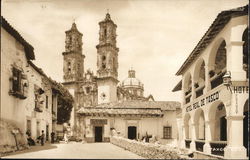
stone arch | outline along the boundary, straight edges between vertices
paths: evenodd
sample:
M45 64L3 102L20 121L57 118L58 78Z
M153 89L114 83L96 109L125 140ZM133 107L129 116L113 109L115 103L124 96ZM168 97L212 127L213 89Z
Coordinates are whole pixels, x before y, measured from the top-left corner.
M223 42L227 42L226 41L223 37L218 38L215 42L214 42L210 53L208 59L208 66L211 66L209 67L213 66L212 69L214 66L215 62L215 58L218 50L220 46Z
M210 69L209 72L210 81L211 85L211 89L215 88L223 83L223 76L226 72L227 60L226 41L222 38L219 38L214 45L213 49L212 49L210 54L209 57L208 65Z
M226 62L227 64L226 57L226 44L225 40L223 41L222 41L216 53L215 60L215 73L219 73L221 71L225 68L226 68Z
M243 70L247 71L246 72L246 77L249 78L248 71L248 28L246 28L243 33L242 37L242 41L244 41L243 48Z
M200 58L197 62L195 66L193 78L194 80L194 85L196 93L196 97L198 97L202 95L203 95L203 90L205 87L205 75L206 77L205 70L205 62L203 58Z
M191 125L192 121L191 123L191 117L189 113L186 113L183 120L184 120L183 125L184 123L185 129L184 133L185 131L185 137L183 138L187 139L191 139Z
M209 121L213 123L213 127L211 127L211 135L212 141L226 141L227 139L227 122L226 118L227 114L226 108L223 102L221 101L215 101L210 107L208 115Z
M205 118L204 111L200 108L196 110L194 114L194 123L196 124L195 127L195 131L197 139L204 140L205 140Z

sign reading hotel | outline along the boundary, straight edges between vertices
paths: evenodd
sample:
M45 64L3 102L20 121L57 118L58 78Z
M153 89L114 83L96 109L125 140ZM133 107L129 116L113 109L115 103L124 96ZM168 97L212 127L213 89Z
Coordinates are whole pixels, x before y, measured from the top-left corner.
M249 87L247 86L234 86L233 88L233 92L236 93L249 93Z
M187 107L186 108L186 112L188 112L196 109L210 103L215 101L219 99L219 91L216 92L206 97L201 99L200 101L196 102L191 105Z
M201 99L200 101L196 102L191 105L186 107L186 112L188 112L196 109L210 103L215 101L219 99L219 91L216 92L206 97ZM234 86L233 89L233 93L242 94L247 93L248 95L249 91L249 87L247 86Z

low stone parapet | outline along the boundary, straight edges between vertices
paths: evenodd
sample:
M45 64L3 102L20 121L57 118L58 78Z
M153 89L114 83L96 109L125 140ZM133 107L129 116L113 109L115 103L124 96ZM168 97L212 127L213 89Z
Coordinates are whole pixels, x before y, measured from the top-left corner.
M140 142L133 140L128 139L121 137L114 136L110 138L110 142L113 144L130 151L145 158L152 159L189 159L184 150L179 149L179 148L166 145L155 144L149 143Z

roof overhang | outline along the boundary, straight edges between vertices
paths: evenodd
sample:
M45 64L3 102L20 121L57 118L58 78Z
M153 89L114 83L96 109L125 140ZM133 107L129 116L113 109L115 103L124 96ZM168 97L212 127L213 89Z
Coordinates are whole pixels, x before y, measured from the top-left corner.
M12 27L2 15L1 17L1 26L11 35L21 44L24 46L24 49L26 57L29 60L35 60L34 48L19 34L19 32Z
M209 28L205 34L201 39L188 57L177 72L176 75L181 75L183 74L185 70L187 70L192 63L202 52L212 41L216 36L226 25L230 20L232 17L236 17L244 15L248 15L248 5L245 6L229 10L223 11L220 13L219 13L217 17Z
M172 92L180 91L182 88L182 81L183 80L179 81L177 85L173 88Z

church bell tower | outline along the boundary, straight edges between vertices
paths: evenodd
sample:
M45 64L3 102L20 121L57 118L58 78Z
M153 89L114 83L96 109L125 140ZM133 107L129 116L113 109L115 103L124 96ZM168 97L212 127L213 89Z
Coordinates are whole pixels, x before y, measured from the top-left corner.
M99 23L100 28L99 33L99 44L96 46L97 50L97 74L98 80L97 78L98 92L98 104L111 102L117 100L117 87L118 79L117 81L118 73L118 53L119 49L116 46L116 31L117 25L112 21L109 13L107 13L105 19Z
M82 33L79 32L77 28L75 21L72 25L71 29L65 32L66 33L65 48L65 52L62 53L63 57L63 80L64 78L63 86L67 88L74 98L74 99L78 97L76 94L77 94L79 83L83 79L84 71L84 60L85 56L82 53ZM70 125L73 126L77 125L76 123L77 119L76 112L78 110L78 106L77 105L76 100L73 105L73 109L72 109L70 121Z
M65 48L65 52L63 52L63 59L64 57L63 65L63 69L64 77L63 75L64 82L68 83L69 82L75 82L80 80L83 76L84 70L84 65L83 67L85 57L82 53L82 33L79 32L75 23L73 23L71 29L65 32L66 34Z

